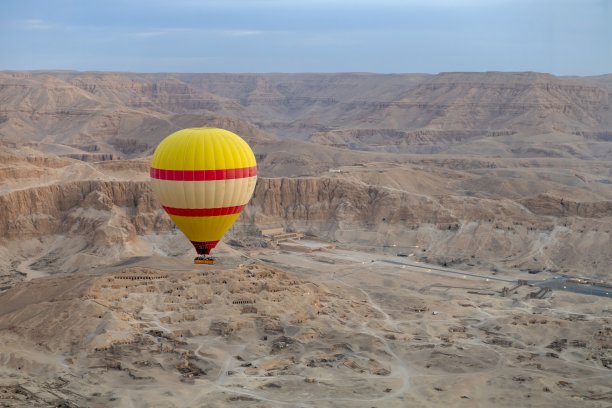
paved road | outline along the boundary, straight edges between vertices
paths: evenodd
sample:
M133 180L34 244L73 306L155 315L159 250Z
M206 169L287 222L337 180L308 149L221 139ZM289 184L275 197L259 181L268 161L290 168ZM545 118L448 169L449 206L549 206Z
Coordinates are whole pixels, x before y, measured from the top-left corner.
M451 275L460 275L460 276L507 283L513 286L518 284L518 280L486 275L429 264L413 261L398 256L357 252L346 249L338 249L325 251L358 263L367 264L377 262L400 266L403 267L418 268L428 271L435 271L439 273ZM567 291L579 294L600 296L612 298L612 286L592 284L581 284L567 281L572 278L560 277L544 281L529 280L529 284L539 287L546 287L560 291ZM261 262L266 263L264 259L256 258Z
M565 291L581 294L591 295L612 298L612 287L593 284L582 284L568 281L572 278L558 278L544 281L529 281L530 284L540 287L546 287L554 290ZM513 280L470 273L463 271L423 264L419 264L412 262L401 262L392 260L382 259L379 262L382 262L413 267L439 271L449 274L461 275L510 283L517 284L518 280Z
M466 276L474 277L478 278L505 282L511 283L515 283L518 281L514 280L501 278L481 275L469 272L447 268L407 261L404 262L385 259L380 259L379 262L383 262L392 264L409 266L415 268L420 268L428 270L433 270L450 274Z
M559 278L545 281L541 281L533 282L534 285L540 287L546 287L555 290L560 290L569 291L575 293L591 295L612 298L612 287L602 286L594 284L583 284L572 282L568 282L568 278Z

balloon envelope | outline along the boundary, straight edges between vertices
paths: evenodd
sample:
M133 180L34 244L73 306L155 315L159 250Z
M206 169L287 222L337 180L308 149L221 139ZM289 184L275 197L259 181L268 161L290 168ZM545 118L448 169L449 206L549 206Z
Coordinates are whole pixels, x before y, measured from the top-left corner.
M180 130L170 135L160 142L153 155L150 172L152 187L154 195L177 226L193 244L199 254L206 255L213 249L238 216L251 197L255 187L257 176L255 156L246 142L237 135L226 130L214 128L194 128Z

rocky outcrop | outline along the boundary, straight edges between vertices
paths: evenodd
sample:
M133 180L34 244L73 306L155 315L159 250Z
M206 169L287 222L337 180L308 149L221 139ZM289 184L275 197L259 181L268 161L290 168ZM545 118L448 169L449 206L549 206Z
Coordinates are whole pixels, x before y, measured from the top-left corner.
M612 217L612 201L579 202L564 198L552 196L546 194L542 194L535 197L527 198L519 201L534 214L549 216L560 217L602 218L607 217Z
M542 215L600 218L610 216L608 202L595 204L591 207L586 203L574 203L579 210L561 215L545 212L526 200L519 203L506 199L492 199L447 195L429 196L337 177L303 177L299 178L260 178L247 211L254 222L261 223L271 220L313 225L326 231L338 229L341 222L374 229L395 226L414 228L427 225L440 229L454 231L466 223L486 223L501 231L512 231L519 226L526 229L550 231L553 223Z
M70 232L79 235L90 233L106 223L114 210L124 211L126 222L123 227L135 234L143 234L168 230L173 226L153 201L148 182L102 181L77 181L69 183L56 184L16 191L0 196L0 213L4 214L0 221L0 238L11 240L35 238Z
M349 222L371 227L383 222L412 224L421 222L438 223L449 223L457 221L454 217L434 200L423 196L417 196L397 190L336 178L313 178L278 178L260 179L255 190L250 206L252 211L263 218L280 218L290 222L295 221L312 223L331 228L341 222Z
M82 154L67 154L63 156L65 157L82 161L89 162L95 162L104 161L117 160L120 158L117 156L112 154L94 153L84 153Z
M516 134L516 131L510 130L498 130L494 131L486 130L443 130L423 129L412 131L406 131L394 129L343 129L330 131L314 133L308 140L314 143L342 147L359 148L363 149L372 148L379 148L385 150L395 147L400 147L408 145L427 145L460 143L472 139L487 137L508 136Z

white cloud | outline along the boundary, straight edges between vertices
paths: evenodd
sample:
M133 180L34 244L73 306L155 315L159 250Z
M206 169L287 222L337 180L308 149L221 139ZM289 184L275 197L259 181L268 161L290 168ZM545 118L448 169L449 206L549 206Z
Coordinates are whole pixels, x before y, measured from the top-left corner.
M262 34L262 31L243 29L229 29L227 30L220 30L219 33L226 36L241 37L256 36Z
M133 37L142 39L157 38L175 34L202 35L212 35L230 37L250 37L263 34L263 31L247 29L239 29L229 28L225 29L211 28L167 28L167 29L143 31L132 33Z
M138 38L152 38L165 36L169 34L169 31L165 30L161 31L152 31L140 32L134 33L134 36Z
M54 26L48 22L45 21L40 19L27 19L23 21L23 24L26 29L39 30L51 29Z

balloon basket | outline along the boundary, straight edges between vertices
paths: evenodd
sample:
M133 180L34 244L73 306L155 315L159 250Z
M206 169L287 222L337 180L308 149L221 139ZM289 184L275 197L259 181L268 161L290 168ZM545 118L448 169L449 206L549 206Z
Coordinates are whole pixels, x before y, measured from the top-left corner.
M214 258L210 257L196 257L194 260L194 264L199 264L214 265L216 262Z

